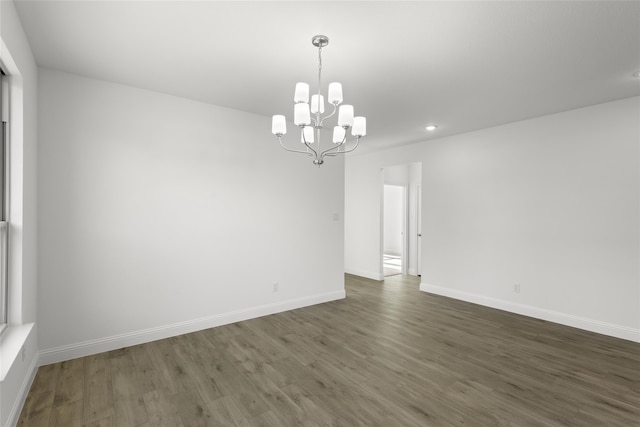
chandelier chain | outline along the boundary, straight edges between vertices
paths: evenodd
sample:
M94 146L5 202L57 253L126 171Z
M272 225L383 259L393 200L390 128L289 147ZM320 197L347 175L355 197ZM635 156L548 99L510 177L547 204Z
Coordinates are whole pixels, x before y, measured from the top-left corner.
M322 47L319 47L318 50L318 79L319 87L321 87L321 80L322 62L322 57L321 55L322 51Z
M318 125L322 124L319 122L320 112L320 108L321 84L322 60L322 46L321 44L318 48L318 99L317 114L316 116L318 120L317 125Z
M318 92L316 120L315 132L316 134L316 140L320 141L320 128L322 127L322 123L320 119L321 87L322 57L322 43L318 47Z

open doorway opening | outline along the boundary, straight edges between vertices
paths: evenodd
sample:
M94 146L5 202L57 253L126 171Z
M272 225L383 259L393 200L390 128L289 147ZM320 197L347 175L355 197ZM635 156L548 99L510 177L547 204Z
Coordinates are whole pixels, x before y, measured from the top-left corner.
M382 272L385 277L399 274L420 275L420 257L421 235L420 225L421 213L421 197L422 163L416 162L412 163L386 167L382 169L383 175L381 226L381 251L380 255Z
M405 240L405 220L406 216L405 207L406 206L405 197L406 190L403 186L393 185L384 185L384 211L383 216L384 220L383 233L383 271L385 277L403 273L403 263Z

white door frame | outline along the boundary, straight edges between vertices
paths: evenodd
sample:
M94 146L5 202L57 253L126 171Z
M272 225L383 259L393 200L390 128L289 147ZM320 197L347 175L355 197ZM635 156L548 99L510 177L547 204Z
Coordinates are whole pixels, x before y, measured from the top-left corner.
M417 249L416 274L420 277L422 272L421 268L422 258L422 185L417 185L416 210L416 217L417 239Z

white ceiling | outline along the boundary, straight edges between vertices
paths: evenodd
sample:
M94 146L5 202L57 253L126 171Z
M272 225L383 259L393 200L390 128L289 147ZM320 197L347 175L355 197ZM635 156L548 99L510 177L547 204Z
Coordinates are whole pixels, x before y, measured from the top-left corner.
M323 84L342 81L345 101L354 105L357 115L367 115L368 132L359 152L470 131L640 94L640 80L631 75L640 68L640 2L412 2L322 1L318 2L168 1L14 1L39 65L269 116L283 113L292 120L294 86L297 81L307 81L315 92L317 76L317 51L310 42L312 36L325 33L331 42L323 51ZM424 125L435 122L439 127L434 133L426 133ZM265 138L272 138L269 128L265 128Z

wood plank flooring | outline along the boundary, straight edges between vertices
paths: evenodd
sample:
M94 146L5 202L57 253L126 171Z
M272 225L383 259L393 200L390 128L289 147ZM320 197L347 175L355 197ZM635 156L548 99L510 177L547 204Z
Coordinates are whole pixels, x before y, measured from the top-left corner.
M565 426L640 426L640 344L629 342L425 293L419 292L417 277L393 276L381 283L348 275L346 279L347 298L342 300L41 367L28 396L19 421L19 426L330 426L439 426L456 425Z

